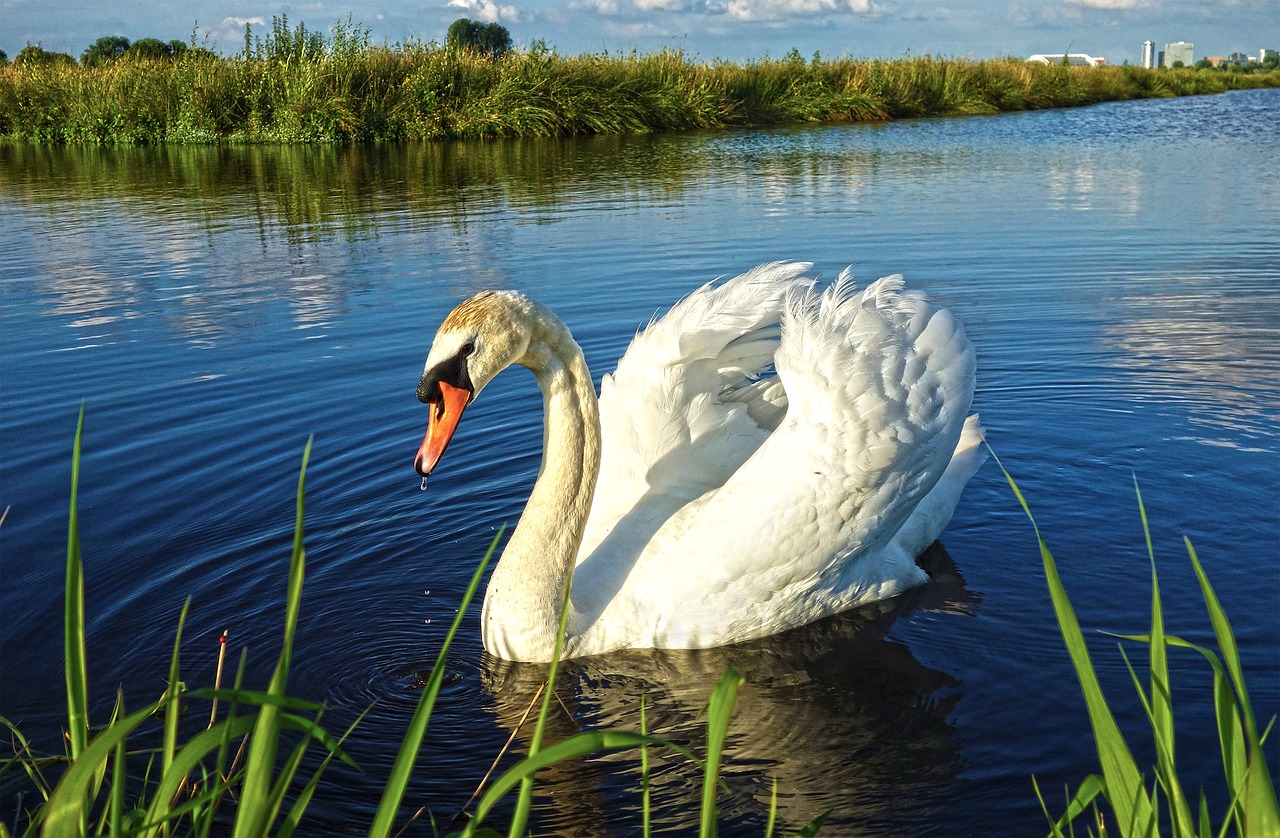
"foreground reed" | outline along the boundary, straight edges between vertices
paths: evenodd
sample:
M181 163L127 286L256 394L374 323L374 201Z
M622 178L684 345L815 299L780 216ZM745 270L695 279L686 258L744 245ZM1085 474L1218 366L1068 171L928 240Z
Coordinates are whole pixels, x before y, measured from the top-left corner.
M334 759L358 767L342 749L342 742L360 720L336 739L321 726L324 705L289 697L286 690L305 573L304 525L305 481L311 443L307 443L298 484L293 545L289 566L282 649L266 690L253 690L242 685L246 662L243 652L232 689L187 689L180 676L181 642L187 607L183 607L169 664L167 688L158 699L127 715L121 694L104 726L91 726L86 660L83 566L80 553L77 504L83 409L73 446L64 621L68 727L65 757L39 756L14 723L0 716L0 727L9 730L16 754L0 762L0 781L10 772L22 772L42 801L20 814L12 828L24 835L62 836L81 835L144 836L173 835L291 836L300 825L321 777ZM715 836L721 754L742 676L730 668L721 678L708 700L707 755L702 759L678 745L648 734L614 729L586 731L541 748L553 690L546 688L528 754L496 779L480 798L461 835L494 834L488 822L497 805L513 790L520 789L508 833L514 837L527 832L536 773L550 765L602 751L656 747L672 749L705 768L699 835ZM471 579L413 715L368 831L371 836L389 836L395 831L404 799L446 671L446 654L502 535L499 531ZM212 702L209 726L179 743L180 721L191 702ZM309 748L321 747L325 756L307 778L299 775ZM224 719L217 720L217 701L229 705ZM547 685L555 683L557 660L547 674ZM0 838L11 836L10 827L0 820ZM801 833L811 835L822 822L819 818ZM649 797L643 797L647 825Z
M166 59L124 58L98 66L16 63L0 68L0 137L15 142L128 144L243 142L358 142L610 134L795 123L872 121L912 117L966 115L1086 105L1103 101L1216 93L1235 88L1280 86L1280 72L1244 74L1203 71L1031 64L1017 59L979 61L922 56L895 60L767 58L742 64L699 61L677 49L650 54L564 56L543 48L508 52L500 58L420 43L378 48L346 33L316 50L267 58L223 58L203 52Z
M13 787L12 771L42 799L19 813L12 830L25 835L292 835L301 824L323 774L335 759L355 766L341 745L360 720L336 739L321 726L324 706L287 696L287 683L305 573L304 518L308 443L299 477L282 646L267 688L259 691L243 686L246 658L242 653L232 689L187 689L180 676L183 606L162 696L129 714L121 694L104 725L92 727L86 669L84 590L77 508L83 411L73 447L64 613L65 672L68 722L64 757L41 757L13 723L0 717L0 725L10 732L16 755L0 761L0 787ZM1150 692L1129 668L1155 735L1157 762L1151 782L1140 771L1103 695L1080 628L1048 548L1036 529L1053 607L1084 692L1103 773L1086 778L1057 820L1046 810L1052 837L1074 834L1075 821L1092 813L1092 834L1211 836L1280 834L1280 810L1262 746L1271 728L1257 730L1232 629L1193 549L1187 544L1220 650L1193 645L1165 632L1150 533L1142 510L1152 568L1152 620L1149 634L1126 638L1149 645ZM644 835L650 834L648 748L670 748L703 767L698 835L714 837L725 735L743 678L731 668L722 676L708 699L705 758L648 733L641 702L641 732L615 729L585 731L543 747L543 732L552 706L550 689L545 689L527 755L503 773L482 794L461 835L493 835L493 813L508 793L518 794L507 832L512 837L527 833L536 774L550 765L602 751L640 749ZM1194 815L1174 763L1174 725L1167 661L1169 647L1193 649L1205 657L1214 671L1214 702L1229 803L1216 830L1203 791ZM502 533L498 534L472 577L414 713L368 829L369 836L391 836L402 816L402 805L444 677L447 652ZM208 727L180 741L184 705L207 701L212 705ZM324 756L307 777L299 774L310 748L320 748ZM804 826L797 836L815 835L825 815ZM1027 503L1006 470L1006 478L1029 518ZM774 833L777 789L765 833ZM554 685L559 650L546 677ZM0 838L9 838L11 828L0 820ZM229 705L219 721L217 701Z
M1054 838L1075 834L1074 823L1081 817L1091 822L1090 834L1133 836L1169 835L1202 838L1227 835L1280 836L1280 808L1263 744L1276 718L1260 734L1250 702L1233 630L1189 540L1184 540L1219 648L1215 651L1166 634L1151 534L1139 491L1137 500L1151 566L1152 584L1151 624L1149 634L1120 637L1147 645L1149 690L1144 688L1126 653L1120 650L1152 730L1157 760L1150 780L1136 762L1104 696L1077 619L1050 552L1014 479L1004 470L1005 477L1035 529L1050 595L1062 636L1081 685L1096 744L1101 773L1087 776L1067 803L1066 812L1054 819L1037 783L1036 790ZM1222 757L1227 809L1216 821L1202 788L1194 812L1176 768L1175 730L1168 657L1170 647L1194 650L1204 657L1213 670L1215 718Z

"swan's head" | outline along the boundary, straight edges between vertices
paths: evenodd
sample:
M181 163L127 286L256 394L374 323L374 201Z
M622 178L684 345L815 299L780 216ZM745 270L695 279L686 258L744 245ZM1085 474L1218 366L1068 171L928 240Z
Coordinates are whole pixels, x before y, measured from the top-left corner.
M464 410L491 379L510 364L524 362L533 333L542 317L542 308L517 291L484 291L458 305L442 323L433 341L417 391L418 399L431 407L426 435L415 459L415 470L425 478L435 468L453 435Z

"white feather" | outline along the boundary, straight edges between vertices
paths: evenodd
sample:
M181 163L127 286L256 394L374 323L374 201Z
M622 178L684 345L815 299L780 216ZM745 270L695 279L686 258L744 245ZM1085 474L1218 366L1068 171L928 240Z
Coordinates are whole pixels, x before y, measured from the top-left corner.
M469 326L485 304L507 306L493 321L535 323L533 339L479 331L480 339L447 321L436 341L443 346L529 345L524 355L500 361L530 366L546 394L547 449L538 485L485 594L485 648L506 658L549 659L561 582L574 565L566 655L588 655L624 648L692 648L718 646L784 631L864 603L890 597L926 579L913 559L942 533L966 483L985 459L977 416L966 418L974 392L975 354L958 319L905 287L901 276L884 277L858 292L847 270L827 291L817 292L807 264L778 262L694 292L640 332L600 389L598 450L589 378L580 351L552 314L528 300L493 297L457 318ZM478 353L474 370L497 362Z
M620 646L690 647L714 646L783 631L850 607L898 593L926 578L912 560L940 531L941 511L911 528L920 547L912 553L894 540L927 493L937 484L957 446L974 387L974 354L958 321L917 294L905 293L901 276L885 277L858 293L848 272L823 294L804 275L809 265L777 263L763 266L718 287L704 286L638 335L601 394L602 466L573 585L578 655ZM981 460L954 477L961 488Z

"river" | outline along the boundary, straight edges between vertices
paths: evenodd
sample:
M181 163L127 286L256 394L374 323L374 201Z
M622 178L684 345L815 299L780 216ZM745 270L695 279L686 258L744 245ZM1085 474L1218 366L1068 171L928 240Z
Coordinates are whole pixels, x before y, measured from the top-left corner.
M1280 90L971 118L625 137L361 147L0 148L0 505L10 508L0 531L0 713L55 752L63 713L61 612L72 438L82 400L86 411L80 498L93 721L103 721L120 686L133 709L161 694L179 611L189 595L184 680L210 685L220 632L249 653L246 683L265 686L278 649L298 466L308 437L307 574L289 692L329 704L326 725L337 732L373 704L347 747L364 772L331 768L303 832L359 831L367 825L409 717L474 566L500 525L515 523L539 466L541 413L531 377L509 372L484 390L425 493L411 467L427 416L413 395L434 327L461 298L484 287L515 287L553 306L572 328L598 381L642 324L701 283L777 259L810 260L829 282L848 264L862 283L896 272L962 317L979 355L978 409L992 446L1025 492L1076 606L1107 692L1142 764L1154 762L1144 716L1112 633L1143 633L1150 625L1150 571L1133 484L1139 484L1153 533L1169 630L1199 644L1213 639L1181 537L1192 540L1235 627L1259 718L1280 710L1280 590L1272 568L1280 527L1280 174L1275 136ZM1056 791L1098 770L1082 699L1053 618L1033 531L994 461L974 478L930 562L934 580L898 600L780 637L719 651L618 654L568 665L551 736L608 724L638 729L642 694L651 731L699 748L706 697L727 664L747 675L727 751L724 833L761 835L776 779L781 821L792 829L831 809L825 834L1026 835L1046 828L1030 778ZM542 670L501 664L481 651L477 609L466 617L407 803L427 807L442 826L464 806L535 690ZM638 757L593 759L546 775L534 811L540 832L633 833L639 822ZM1223 808L1209 671L1194 652L1171 661L1184 781ZM655 823L680 835L696 824L698 768L654 754Z

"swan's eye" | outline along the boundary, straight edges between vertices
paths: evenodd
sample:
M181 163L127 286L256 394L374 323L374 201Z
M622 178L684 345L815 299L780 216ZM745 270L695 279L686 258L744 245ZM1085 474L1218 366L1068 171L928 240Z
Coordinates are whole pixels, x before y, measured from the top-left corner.
M473 354L475 350L475 344L472 340L462 346L459 354L463 357L467 357Z

